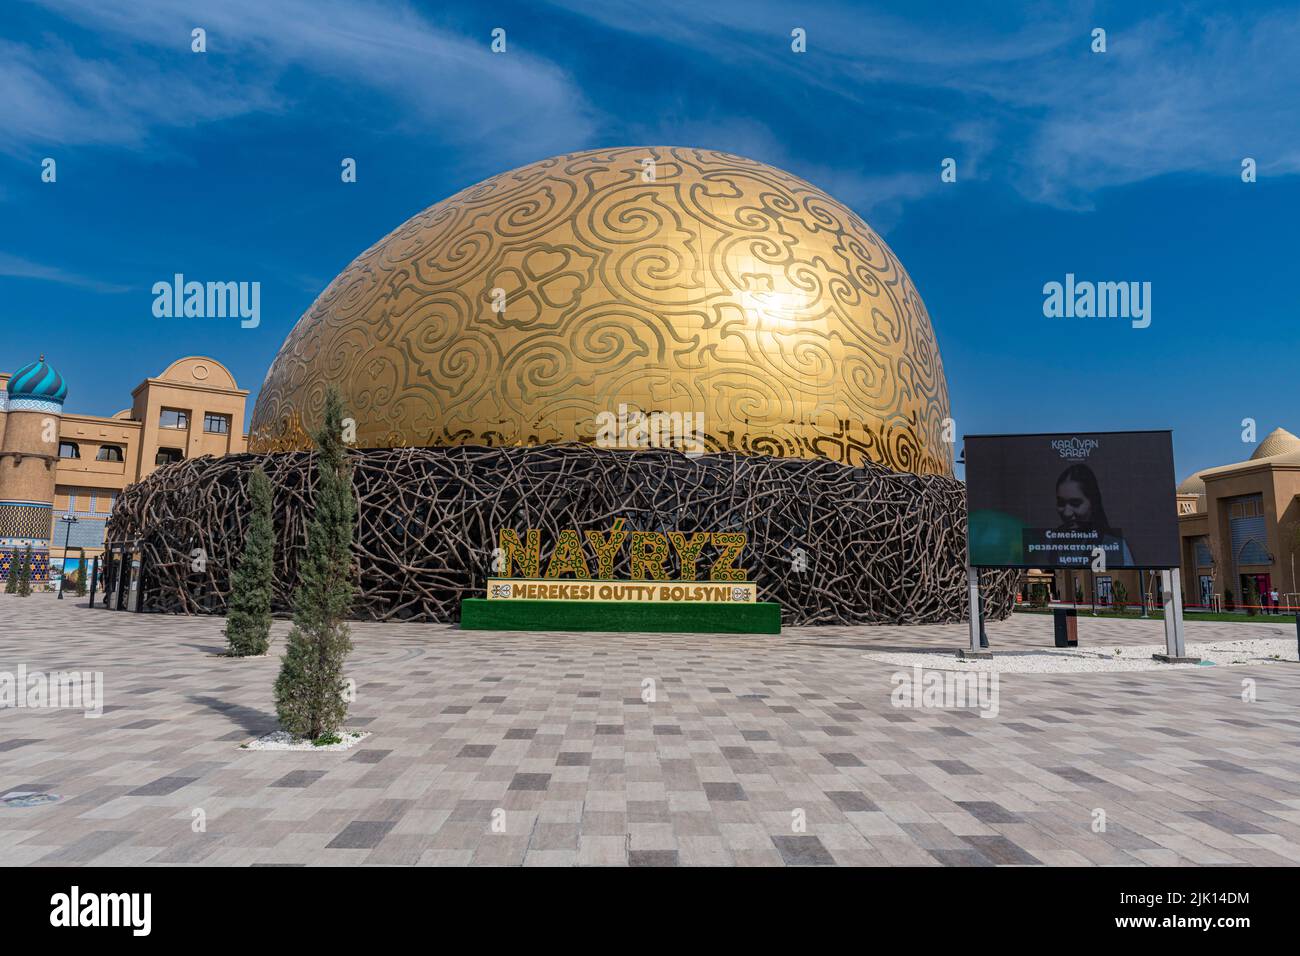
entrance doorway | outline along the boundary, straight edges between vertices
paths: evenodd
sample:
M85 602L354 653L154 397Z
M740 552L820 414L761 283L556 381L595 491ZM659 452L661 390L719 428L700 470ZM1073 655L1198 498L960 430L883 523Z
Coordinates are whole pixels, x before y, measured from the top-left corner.
M1271 589L1271 574L1267 573L1240 574L1240 582L1243 605L1268 606Z
M1096 603L1107 607L1113 603L1113 592L1112 579L1109 575L1096 578Z

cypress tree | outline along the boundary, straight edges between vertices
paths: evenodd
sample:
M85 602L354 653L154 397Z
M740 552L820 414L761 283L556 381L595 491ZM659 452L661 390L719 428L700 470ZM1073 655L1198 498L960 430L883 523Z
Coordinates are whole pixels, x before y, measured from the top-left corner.
M252 470L249 482L251 513L243 551L233 577L225 630L229 656L265 655L269 646L274 566L274 533L272 519L272 493L270 481L259 465Z
M353 561L352 548L356 519L350 467L342 440L342 403L337 389L331 386L326 397L324 420L315 437L317 476L312 518L308 527L306 551L299 568L299 580L294 596L294 620L275 687L277 715L283 729L294 736L316 740L335 736L345 717L343 663L351 649L350 632L345 620L351 606Z
M6 578L5 589L5 594L16 594L18 586L18 577L21 564L21 559L19 554L16 550L11 553L10 567Z
M17 590L18 595L24 597L30 596L32 592L31 581L33 570L33 554L32 547L29 543L25 549L19 573L19 580Z

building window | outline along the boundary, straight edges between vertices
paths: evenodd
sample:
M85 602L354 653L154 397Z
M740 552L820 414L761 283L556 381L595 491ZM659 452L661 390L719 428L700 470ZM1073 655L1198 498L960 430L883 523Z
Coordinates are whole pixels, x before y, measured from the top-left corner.
M124 461L123 449L119 446L113 445L101 445L96 456L96 461L107 462L113 462L120 463Z
M1242 565L1264 565L1272 563L1271 556L1259 541L1252 538L1246 542L1240 550L1238 556L1238 563Z
M1213 605L1214 599L1213 577L1209 575L1199 575L1200 597L1200 606L1209 607Z
M166 447L162 447L158 449L155 459L155 465L163 465L178 462L184 459L184 455L181 449Z
M229 416L212 413L206 413L204 419L204 428L205 432L218 434L228 434L230 429L230 420Z
M1254 495L1230 500L1230 518L1243 518L1263 516L1263 504L1261 495Z
M188 415L186 411L165 408L161 411L159 423L160 428L171 429L185 429L189 428Z
M59 449L59 457L65 459L80 459L79 445L74 442L60 442Z

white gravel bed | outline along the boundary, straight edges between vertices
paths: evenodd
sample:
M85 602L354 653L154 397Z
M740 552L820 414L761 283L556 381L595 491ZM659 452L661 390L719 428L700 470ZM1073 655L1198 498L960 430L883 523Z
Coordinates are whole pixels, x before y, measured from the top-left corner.
M1186 644L1188 656L1202 658L1203 664L1165 664L1152 659L1153 654L1167 652L1164 644L1121 647L1017 649L1002 650L991 646L992 660L966 660L956 657L956 652L872 652L862 655L868 660L900 667L916 667L944 670L1004 673L1067 673L1141 671L1219 666L1252 665L1284 662L1299 663L1296 639L1239 639Z
M241 749L268 751L295 751L332 752L348 750L364 739L371 735L367 732L344 731L338 735L343 739L339 743L316 746L310 739L294 737L283 731L275 731L241 745Z

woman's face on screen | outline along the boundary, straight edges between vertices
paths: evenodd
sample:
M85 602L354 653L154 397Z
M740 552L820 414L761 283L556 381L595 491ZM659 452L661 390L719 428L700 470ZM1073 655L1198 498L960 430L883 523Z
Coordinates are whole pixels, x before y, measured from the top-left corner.
M1067 480L1058 485L1056 507L1063 526L1068 530L1077 530L1092 526L1092 504L1077 481Z

